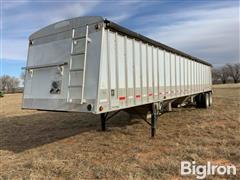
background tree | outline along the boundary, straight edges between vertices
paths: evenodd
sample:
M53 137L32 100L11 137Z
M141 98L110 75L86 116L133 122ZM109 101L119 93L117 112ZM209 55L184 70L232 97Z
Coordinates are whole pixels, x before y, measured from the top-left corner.
M0 88L4 91L10 92L14 92L16 88L20 87L19 86L19 84L20 82L18 78L12 77L8 75L2 75L4 76L0 77Z
M1 77L0 78L1 84L0 82L1 86L1 89L5 91L8 89L6 88L10 85L8 85L10 80L10 76L6 75L4 75Z
M223 84L227 83L227 81L229 77L229 71L226 65L224 66L220 69L220 77L221 81Z
M228 73L229 76L233 79L234 83L238 83L240 79L240 63L235 63L237 64L227 64L226 66Z
M219 81L220 79L221 81L221 70L218 68L213 68L212 71L212 78L213 84L217 84Z

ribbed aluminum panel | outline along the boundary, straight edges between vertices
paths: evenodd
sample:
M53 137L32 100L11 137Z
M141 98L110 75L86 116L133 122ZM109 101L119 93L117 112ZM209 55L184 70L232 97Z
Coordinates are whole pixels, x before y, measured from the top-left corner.
M104 111L110 111L134 106L138 105L185 96L211 90L211 81L208 80L212 69L208 66L200 63L167 51L138 40L108 30L104 30L103 35L103 42L100 74L100 94L96 110L97 112L100 106L104 107Z

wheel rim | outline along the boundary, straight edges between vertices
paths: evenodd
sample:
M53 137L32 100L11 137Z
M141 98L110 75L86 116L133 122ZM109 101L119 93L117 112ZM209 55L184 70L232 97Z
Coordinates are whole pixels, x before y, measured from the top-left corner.
M206 107L210 106L209 105L209 95L207 93L205 97L206 99Z
M212 103L212 94L210 92L209 97L209 104L211 107Z

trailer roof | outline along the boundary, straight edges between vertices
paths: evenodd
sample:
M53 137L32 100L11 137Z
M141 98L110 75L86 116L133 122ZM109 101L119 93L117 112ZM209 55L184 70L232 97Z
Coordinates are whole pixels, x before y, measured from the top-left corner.
M29 38L31 40L49 35L54 34L61 32L67 31L71 29L91 24L104 22L106 24L106 28L119 32L133 38L144 41L145 42L153 45L165 50L179 55L190 59L197 62L210 66L212 66L211 64L205 61L173 48L161 43L147 37L135 32L128 29L104 18L100 16L85 16L81 17L78 17L58 22L47 26L32 34Z
M31 40L54 34L55 34L66 31L83 26L89 25L91 24L104 22L104 18L100 16L85 16L81 17L78 17L65 20L54 23L47 26L37 31L30 35L29 40Z
M106 25L107 28L112 29L119 32L123 34L125 34L133 38L135 38L143 41L158 47L165 50L179 55L190 59L197 62L213 67L211 66L213 65L205 61L193 56L178 50L161 43L151 39L147 37L135 32L130 30L115 23L106 19L104 21Z

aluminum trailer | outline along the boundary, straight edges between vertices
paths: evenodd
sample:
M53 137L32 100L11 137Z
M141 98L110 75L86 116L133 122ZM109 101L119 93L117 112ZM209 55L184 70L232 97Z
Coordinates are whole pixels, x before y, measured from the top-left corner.
M172 105L180 106L189 101L195 101L198 107L208 107L212 102L212 95L211 64L146 37L121 26L115 23L98 16L85 16L62 21L47 26L32 34L29 38L29 46L25 77L24 86L23 102L22 107L25 109L32 109L56 111L89 112L87 113L101 114L102 129L105 130L105 121L110 118L108 114L114 111L116 112L122 110L131 111L140 109L140 112L151 112L151 121L152 137L155 133L157 115L162 112L164 107L171 111Z

